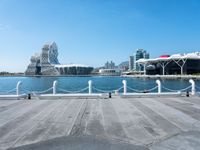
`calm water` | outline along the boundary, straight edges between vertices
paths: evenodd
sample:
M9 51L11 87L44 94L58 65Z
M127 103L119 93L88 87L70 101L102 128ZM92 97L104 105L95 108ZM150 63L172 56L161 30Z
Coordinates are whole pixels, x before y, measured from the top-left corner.
M58 82L58 88L63 89L70 91L77 91L82 89L88 86L88 81L91 80L93 81L93 87L100 89L104 91L109 91L118 89L118 88L122 87L122 80L126 80L129 87L139 90L150 89L156 86L155 79L142 79L134 78L112 77L100 77L94 76L96 77L0 77L0 93L3 93L12 89L15 88L18 81L22 81L21 91L24 93L30 91L43 91L52 87L53 83L53 81L57 80ZM175 90L182 89L189 86L191 84L186 80L179 79L177 80L161 80L161 81L164 86ZM196 80L196 85L200 86L200 81ZM92 91L96 92L98 91L94 90ZM131 92L131 89L127 91ZM53 92L51 91L50 91L46 93ZM119 92L122 92L123 88L122 90ZM163 91L167 91L165 90L163 89ZM158 90L154 90L154 92L156 91Z

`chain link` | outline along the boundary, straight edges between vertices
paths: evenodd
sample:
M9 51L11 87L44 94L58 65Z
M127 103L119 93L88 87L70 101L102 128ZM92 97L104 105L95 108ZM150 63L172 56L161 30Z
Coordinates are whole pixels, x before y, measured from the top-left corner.
M149 89L145 90L147 89L144 90L140 90L134 89L128 86L127 87L128 89L132 91L140 93L149 92L154 90L158 88L158 86L152 87L154 88Z
M71 91L60 88L57 89L61 91L61 92L70 93L80 93L85 91L88 90L88 87L85 88L78 91Z
M170 89L162 85L162 88L171 92L176 92L181 91L182 92L192 87L191 86L191 85L185 88L178 90L176 90Z

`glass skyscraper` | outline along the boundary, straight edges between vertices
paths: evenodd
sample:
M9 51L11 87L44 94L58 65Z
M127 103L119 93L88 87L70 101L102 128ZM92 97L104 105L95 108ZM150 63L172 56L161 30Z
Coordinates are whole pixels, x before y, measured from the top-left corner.
M147 51L143 49L137 49L133 56L130 56L129 61L129 70L142 71L144 70L144 67L137 64L136 63L137 60L144 58L145 59L149 59L150 55L149 57L149 53L147 53Z

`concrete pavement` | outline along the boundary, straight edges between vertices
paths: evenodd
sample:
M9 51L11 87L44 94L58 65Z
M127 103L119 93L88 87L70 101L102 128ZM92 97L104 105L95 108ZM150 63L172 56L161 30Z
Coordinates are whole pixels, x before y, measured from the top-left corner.
M177 149L186 150L190 149L195 150L200 149L200 98L198 97L155 98L126 98L114 97L111 99L79 99L45 100L0 100L0 150L9 149L25 150L32 149L56 149L60 150L67 149L71 150L88 149L102 149L109 150L113 149L158 150L173 150Z

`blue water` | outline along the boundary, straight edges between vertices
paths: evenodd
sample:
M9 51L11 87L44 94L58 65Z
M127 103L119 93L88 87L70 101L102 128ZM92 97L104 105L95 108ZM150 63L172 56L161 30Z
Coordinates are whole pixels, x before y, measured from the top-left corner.
M131 88L139 90L150 89L156 86L156 80L154 79L142 79L134 78L112 77L103 77L95 76L93 77L0 77L0 93L4 93L16 87L17 82L20 81L24 84L21 85L21 93L27 93L30 91L43 91L48 89L52 87L53 83L53 81L57 80L58 82L58 88L60 89L64 89L70 91L77 91L87 87L88 85L88 81L92 79L93 85L93 87L97 88L104 91L110 91L118 89L123 86L122 81L124 78L127 82L127 86L131 87ZM175 90L183 89L184 88L190 86L190 83L186 80L180 79L176 79L178 80L161 80L162 85L163 85L168 88ZM200 81L196 80L196 85L200 87ZM99 92L94 89L93 88L93 92ZM128 93L132 91L128 89ZM50 93L53 91L49 91L46 93ZM121 92L124 90L122 89L119 91ZM152 91L156 93L157 90ZM61 90L59 91L58 89L58 92L62 92ZM167 91L163 89L162 91ZM87 90L83 92L88 92Z

